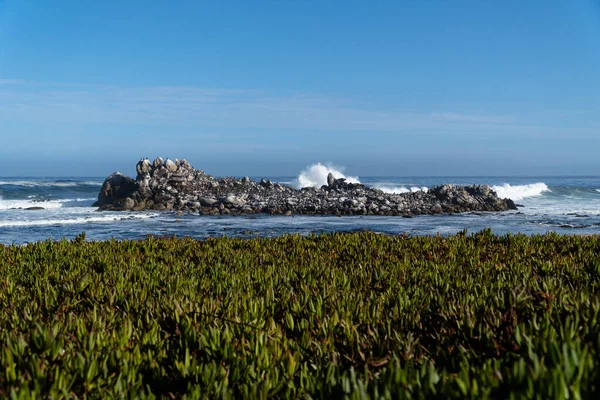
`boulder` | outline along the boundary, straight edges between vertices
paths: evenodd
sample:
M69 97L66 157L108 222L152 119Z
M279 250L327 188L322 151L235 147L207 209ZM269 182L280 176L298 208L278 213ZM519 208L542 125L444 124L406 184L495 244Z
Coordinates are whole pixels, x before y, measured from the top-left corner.
M98 196L98 206L100 207L104 205L115 204L120 200L131 196L137 189L137 185L135 181L119 172L115 172L105 179L104 183Z
M142 159L137 163L136 167L136 171L138 175L144 174L150 172L152 168L152 166L149 161L148 159Z
M158 168L164 164L164 162L162 158L161 157L157 157L153 162L153 167L154 169Z
M129 210L133 209L136 205L135 200L131 198L127 197L128 198L123 199L121 203L122 208L125 210Z
M217 199L213 197L201 197L199 200L201 205L205 207L210 207L214 206L217 202Z
M336 180L333 174L330 172L327 176L327 184L328 186L332 186L334 185Z
M169 159L167 159L164 164L165 168L169 171L172 172L176 172L177 170L177 164L172 161Z

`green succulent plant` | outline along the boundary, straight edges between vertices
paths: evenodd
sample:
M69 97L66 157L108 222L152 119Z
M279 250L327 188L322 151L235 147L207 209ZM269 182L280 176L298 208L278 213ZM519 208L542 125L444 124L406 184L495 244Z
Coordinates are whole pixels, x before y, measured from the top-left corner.
M83 235L72 241L47 241L21 246L0 246L0 397L25 398L436 398L590 398L600 390L600 236L535 235L494 235L487 229L479 233L442 237L383 236L370 232L304 236L288 235L276 238L194 240L170 238L124 241L88 242Z

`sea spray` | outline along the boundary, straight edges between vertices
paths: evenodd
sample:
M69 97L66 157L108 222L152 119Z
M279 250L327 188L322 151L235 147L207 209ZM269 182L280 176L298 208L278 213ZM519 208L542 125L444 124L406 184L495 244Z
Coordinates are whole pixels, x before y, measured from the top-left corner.
M427 192L428 188L424 186L422 187L418 187L414 186L410 187L403 186L383 185L374 185L373 187L382 191L385 193L394 194L399 194L411 192L415 192L422 191Z
M0 195L0 210L22 209L32 207L42 207L45 209L57 209L65 207L90 207L95 200L95 198L76 198L70 199L48 200L36 200L35 198L31 198L28 200L4 200Z
M296 179L295 185L298 189L306 187L320 187L327 184L327 177L330 172L337 179L344 178L349 183L361 183L359 178L356 176L346 176L341 172L342 168L324 164L319 162L310 166L302 171ZM423 191L427 192L428 188L412 186L411 187L390 185L374 185L373 187L389 194L399 194L411 192Z
M537 196L541 195L542 193L550 191L550 190L546 184L542 182L537 183L522 185L511 185L507 183L500 185L495 185L491 187L497 193L500 198L508 198L514 200L521 200L525 198Z
M337 167L331 166L327 166L319 162L310 166L302 171L297 178L296 187L300 189L306 187L320 187L323 185L327 185L327 177L330 172L337 179L344 178L349 183L360 183L359 177L349 176L345 176Z

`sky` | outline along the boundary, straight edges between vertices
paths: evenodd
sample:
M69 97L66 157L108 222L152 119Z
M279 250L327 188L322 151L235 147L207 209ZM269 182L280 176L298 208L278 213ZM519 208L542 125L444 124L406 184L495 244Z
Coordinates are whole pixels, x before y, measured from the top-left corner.
M0 176L105 176L116 170L132 174L139 158L182 158L214 175L293 176L312 163L323 162L343 167L348 175L371 176L473 175L600 175L600 0L465 1L461 0L374 0L164 1L0 0L0 156L3 165Z

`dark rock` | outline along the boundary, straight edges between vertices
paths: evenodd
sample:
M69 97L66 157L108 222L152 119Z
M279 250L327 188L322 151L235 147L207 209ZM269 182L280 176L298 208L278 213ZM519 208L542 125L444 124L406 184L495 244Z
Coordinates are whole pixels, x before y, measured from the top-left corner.
M496 193L487 185L475 186L464 186L443 185L423 191L400 194L390 194L359 184L348 183L343 179L335 179L332 173L328 175L327 184L318 189L309 187L298 190L279 183L273 184L269 179L261 179L259 183L247 177L242 179L230 178L215 178L191 167L186 160L164 161L159 157L152 164L145 158L136 165L137 177L135 181L116 172L106 179L99 194L97 205L101 210L141 210L146 209L184 211L193 211L205 215L244 215L252 213L266 213L276 215L311 214L334 215L395 215L409 217L413 215L451 213L470 211L501 211L517 208L511 200L498 198Z
M333 174L331 173L330 172L327 176L327 185L329 186L333 186L336 180Z
M29 207L22 209L25 210L31 210L29 211L38 210L44 210L44 207L36 206L31 206L33 207Z
M108 204L115 204L120 200L130 196L137 190L137 182L130 178L125 176L119 172L115 172L106 178L98 197L98 206L101 207Z

